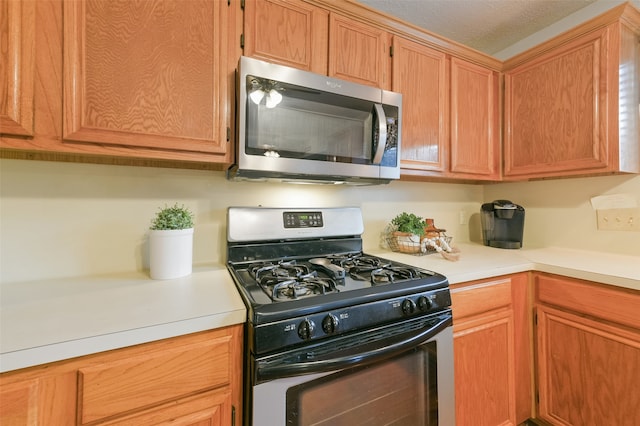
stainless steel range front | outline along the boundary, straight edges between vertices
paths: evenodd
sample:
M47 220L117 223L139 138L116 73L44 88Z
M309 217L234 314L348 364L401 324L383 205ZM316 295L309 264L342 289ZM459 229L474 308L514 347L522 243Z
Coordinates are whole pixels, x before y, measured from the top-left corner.
M362 253L363 219L359 208L254 208L232 207L228 211L228 268L246 304L248 312L245 369L245 424L260 426L295 425L454 425L453 347L451 302L448 281L441 274Z

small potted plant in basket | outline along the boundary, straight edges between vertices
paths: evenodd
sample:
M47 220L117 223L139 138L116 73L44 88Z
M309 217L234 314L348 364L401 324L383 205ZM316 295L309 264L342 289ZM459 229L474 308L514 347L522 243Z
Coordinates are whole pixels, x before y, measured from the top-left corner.
M180 206L176 204L159 209L151 223L149 237L150 273L151 279L168 279L177 278L189 275L192 271L193 228L193 214L186 206Z
M423 218L415 215L416 214L403 212L390 221L394 229L390 243L394 250L406 253L418 253L421 249L421 237L424 235L426 223Z

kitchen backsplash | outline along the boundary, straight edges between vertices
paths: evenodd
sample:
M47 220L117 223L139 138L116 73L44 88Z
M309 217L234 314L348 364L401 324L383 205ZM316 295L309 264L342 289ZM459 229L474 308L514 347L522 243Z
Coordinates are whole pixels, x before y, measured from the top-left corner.
M479 185L439 183L393 182L388 185L365 187L342 187L240 182L228 182L220 172L13 160L2 159L0 163L1 195L0 212L0 277L2 282L33 280L148 269L147 232L152 217L159 207L177 202L191 208L195 212L194 264L224 263L226 255L226 210L228 206L360 206L365 222L364 249L377 248L385 225L399 212L405 211L431 218L458 242L480 242L479 210L481 203L506 197L526 208L524 247L556 246L640 255L640 232L596 231L596 216L589 203L591 196L624 192L640 195L640 176L618 176Z

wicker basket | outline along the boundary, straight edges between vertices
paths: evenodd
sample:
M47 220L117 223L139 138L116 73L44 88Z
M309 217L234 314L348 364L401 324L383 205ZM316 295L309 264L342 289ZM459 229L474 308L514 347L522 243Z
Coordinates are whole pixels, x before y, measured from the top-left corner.
M422 239L417 235L409 233L397 231L394 231L387 234L387 243L392 251L413 254L419 254L422 249Z
M389 229L385 233L385 242L392 251L416 255L423 255L432 254L437 252L435 248L426 244L427 237L420 237L414 234L396 231ZM444 238L448 245L451 243L452 237L447 236L441 231L438 236Z

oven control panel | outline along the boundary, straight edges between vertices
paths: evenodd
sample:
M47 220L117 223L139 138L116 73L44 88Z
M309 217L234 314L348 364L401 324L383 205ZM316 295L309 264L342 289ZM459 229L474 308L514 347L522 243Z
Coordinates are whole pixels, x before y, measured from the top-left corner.
M285 211L283 214L283 223L285 228L308 228L323 227L323 217L322 212L318 211L301 212L299 211L291 212L293 211Z
M427 315L443 310L451 305L450 293L448 288L440 289L340 308L332 309L257 326L255 330L255 348L257 353L263 353L307 342L317 341L329 337L376 327L376 326L415 317Z

